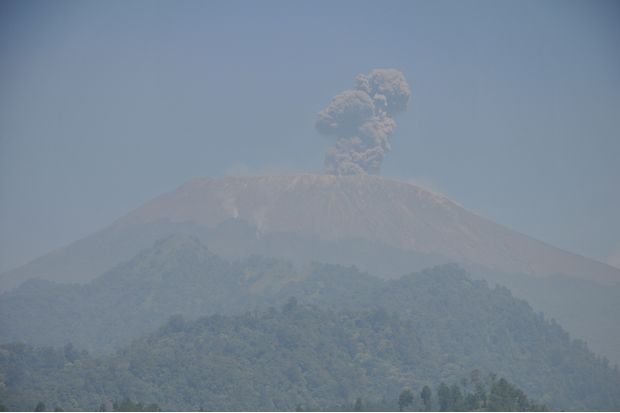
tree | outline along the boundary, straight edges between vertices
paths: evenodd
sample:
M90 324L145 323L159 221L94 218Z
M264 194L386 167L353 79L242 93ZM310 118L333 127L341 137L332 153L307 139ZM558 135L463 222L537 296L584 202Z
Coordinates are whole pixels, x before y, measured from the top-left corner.
M427 411L431 411L432 409L432 391L429 386L425 385L421 393L421 398L424 404L425 410Z
M362 400L359 396L356 400L354 407L354 411L359 412L363 411L363 407Z
M36 406L34 410L36 412L42 412L46 411L46 407L44 403L40 401L39 401Z
M399 396L398 402L400 411L404 411L404 409L412 404L414 399L413 397L413 393L411 391L407 389L402 391Z
M450 388L443 382L441 382L438 389L437 394L438 401L440 409L440 411L449 411L451 408L450 400L451 402L451 395Z
M455 382L450 388L450 409L453 411L463 411L463 396L460 388Z
M62 407L58 406L55 406L54 411L55 412L64 412L64 408L63 410Z
M504 378L501 378L497 381L493 381L489 396L488 409L495 411L510 411L515 409L512 389L510 385Z
M476 385L475 390L475 398L476 408L484 408L486 407L487 399L487 394L484 385L480 382L479 381Z

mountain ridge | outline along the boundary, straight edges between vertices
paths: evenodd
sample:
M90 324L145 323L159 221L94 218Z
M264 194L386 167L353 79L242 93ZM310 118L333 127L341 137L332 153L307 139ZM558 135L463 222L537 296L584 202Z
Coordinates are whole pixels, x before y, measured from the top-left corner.
M196 178L149 201L120 218L103 230L50 253L23 266L0 275L0 291L8 289L33 276L68 281L87 281L148 246L156 240L173 232L156 226L194 225L211 229L230 219L244 221L256 228L255 237L278 233L299 233L322 240L362 239L421 254L434 254L464 265L478 265L493 270L539 276L568 275L610 285L620 285L620 270L603 263L557 248L491 221L470 211L444 196L410 183L391 180L376 176L341 176L308 174L215 178ZM141 233L126 236L134 230ZM127 244L121 249L119 243Z
M503 375L543 402L555 408L618 409L619 372L589 350L584 342L573 340L561 326L533 310L528 303L513 296L507 288L472 279L464 269L448 264L386 281L351 267L316 263L301 275L285 262L256 256L236 263L223 260L188 235L167 237L122 265L84 285L32 280L0 296L0 328L5 334L0 349L0 367L6 386L0 388L0 398L11 406L31 406L39 398L66 406L81 410L98 406L104 397L150 400L177 410L199 408L193 402L209 403L224 395L223 404L235 400L234 395L220 387L222 383L245 383L251 394L268 392L286 400L286 411L297 403L324 400L319 404L345 402L348 396L338 396L340 384L353 374L367 377L358 384L348 383L348 394L375 392L373 397L394 396L405 386L454 380L475 368ZM49 348L26 357L21 353L25 347L14 341L61 347L70 356L80 349L108 353L76 363L59 362L57 370L50 369ZM263 378L257 389L247 377L248 370ZM309 396L297 401L289 395L299 392ZM228 369L244 359L242 370ZM291 373L296 379L289 384L285 379ZM226 404L210 405L220 411ZM282 364L283 352L291 356ZM223 380L212 388L214 378ZM42 370L29 371L42 363ZM202 395L208 387L210 398ZM311 368L318 365L323 374ZM194 385L188 393L186 383ZM257 362L263 367L253 370Z
M353 266L384 278L390 278L455 261L471 272L491 282L509 286L536 308L561 322L575 336L588 341L598 351L620 364L620 336L615 318L620 301L620 270L555 248L485 219L443 196L409 183L390 180L376 176L344 177L317 175L293 175L289 176L197 178L144 204L101 231L55 251L13 271L0 275L0 292L10 290L30 278L42 278L59 282L86 283L132 257L158 240L175 233L195 235L213 252L227 259L241 259L255 254L287 261L299 267L314 261ZM412 250L411 239L417 239L424 251ZM538 273L531 273L530 263L538 263ZM586 285L577 286L572 279L582 279ZM472 250L471 259L462 259Z
M459 263L483 265L491 269L535 275L570 275L592 279L602 283L620 284L620 270L603 263L560 249L491 221L465 208L448 198L413 184L369 175L341 176L308 174L304 175L209 178L196 178L174 190L158 197L116 221L112 227L123 227L167 219L173 222L191 222L212 227L228 218L243 219L257 227L257 234L282 231L303 232L326 239L357 238L377 240L391 246L424 253L437 253ZM297 210L304 212L298 214L289 212Z

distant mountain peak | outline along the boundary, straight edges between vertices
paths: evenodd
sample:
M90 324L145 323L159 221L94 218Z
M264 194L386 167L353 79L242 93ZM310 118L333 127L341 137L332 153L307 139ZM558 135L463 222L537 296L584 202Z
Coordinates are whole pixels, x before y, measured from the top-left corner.
M115 229L163 221L175 223L190 223L213 228L228 220L241 220L258 229L257 236L267 233L294 232L326 240L365 239L409 251L441 255L452 261L504 271L536 275L562 274L588 278L607 283L620 283L620 271L612 267L556 248L494 223L468 210L446 197L410 183L396 181L373 175L338 176L336 175L305 175L202 178L191 180L174 191L164 194L124 217L114 224Z
M174 233L158 240L150 247L143 250L136 256L130 260L119 265L116 270L111 272L123 272L128 270L144 272L161 271L169 268L172 272L182 264L193 266L197 268L209 261L217 258L199 239L191 235L180 233Z

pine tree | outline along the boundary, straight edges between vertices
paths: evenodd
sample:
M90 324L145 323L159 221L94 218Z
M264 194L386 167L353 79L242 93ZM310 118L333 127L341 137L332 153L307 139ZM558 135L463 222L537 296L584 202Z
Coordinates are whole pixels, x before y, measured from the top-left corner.
M425 385L421 393L421 398L424 404L425 410L427 411L431 411L432 409L432 391L429 386Z
M356 400L354 407L354 411L359 412L363 411L363 407L362 400L359 396Z
M441 382L438 389L437 394L438 401L440 409L440 411L447 411L451 410L451 395L450 388L443 382Z
M409 406L413 403L413 394L410 390L406 389L408 390L403 390L400 395L398 401L400 411L404 411L405 408Z

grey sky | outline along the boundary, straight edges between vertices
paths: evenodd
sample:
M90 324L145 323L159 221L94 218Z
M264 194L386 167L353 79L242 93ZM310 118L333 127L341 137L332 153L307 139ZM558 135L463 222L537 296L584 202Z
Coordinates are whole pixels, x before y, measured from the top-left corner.
M324 152L332 142L314 129L315 118L335 94L351 88L356 74L391 66L403 72L412 88L410 109L396 116L397 127L382 167L382 176L419 182L500 223L560 247L605 261L620 251L620 46L620 5L615 1L331 2L6 2L0 4L0 271L101 228L139 204L194 177L239 173L322 172Z

